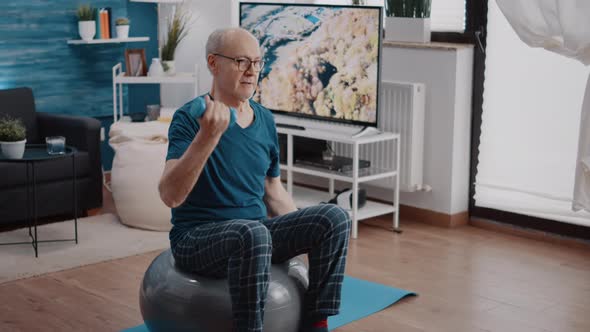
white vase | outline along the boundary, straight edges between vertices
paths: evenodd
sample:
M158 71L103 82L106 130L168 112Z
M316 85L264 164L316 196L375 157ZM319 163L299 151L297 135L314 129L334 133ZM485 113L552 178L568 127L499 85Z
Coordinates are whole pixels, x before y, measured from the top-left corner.
M117 38L119 39L123 39L128 38L129 34L129 25L118 25L116 26L116 30Z
M154 58L153 57L152 62L149 68L148 76L154 76L154 77L158 76L162 76L164 75L164 71L161 63L159 58Z
M92 21L80 21L78 22L79 34L82 39L86 41L92 40L94 37L96 33L96 24L94 20Z
M430 42L430 18L417 18L395 17L386 17L385 26L385 41L406 42L411 42L426 43Z
M173 61L163 61L163 68L166 75L170 76L174 76L176 73L175 66L175 62Z
M23 156L25 149L26 139L23 139L25 140L14 142L8 142L0 141L0 144L2 153L6 158L11 159L21 159Z

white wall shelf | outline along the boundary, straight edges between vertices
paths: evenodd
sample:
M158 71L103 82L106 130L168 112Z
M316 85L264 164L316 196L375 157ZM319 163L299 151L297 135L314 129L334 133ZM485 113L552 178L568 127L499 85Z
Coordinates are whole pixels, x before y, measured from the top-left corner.
M125 72L122 71L122 63L117 63L112 69L113 91L113 119L115 123L123 118L123 84L193 84L194 90L194 96L196 97L198 93L198 78L197 73L198 68L196 64L194 73L177 73L173 76L141 76L137 77L129 76L125 76Z
M177 73L172 76L140 76L136 77L130 76L126 76L126 72L121 72L114 78L114 83L127 84L167 84L165 83L174 84L191 84L195 82L195 75L192 73Z
M129 38L122 38L100 39L93 39L88 41L79 39L80 40L68 40L67 43L71 45L75 45L98 44L117 43L138 42L142 42L149 41L149 37L131 37Z
M279 127L277 128L278 134L285 134L287 138L287 163L279 165L281 169L287 173L287 190L294 198L297 207L305 207L329 201L334 195L334 180L351 183L353 194L352 208L349 212L352 220L352 238L358 238L358 221L369 218L393 212L393 231L400 233L399 223L399 180L398 171L400 167L400 135L396 133L384 132L371 135L355 137L349 133L309 128L302 130ZM352 163L352 170L347 172L332 171L315 167L295 163L293 155L293 142L295 136L319 139L335 142L351 144L353 148ZM359 168L359 151L361 145L384 141L393 140L396 151L391 151L392 163L396 169L385 170L372 167L368 168ZM363 208L358 209L358 191L360 183L389 177L394 178L393 199L391 204L380 203L368 200ZM329 191L325 192L293 185L293 173L300 173L329 179Z

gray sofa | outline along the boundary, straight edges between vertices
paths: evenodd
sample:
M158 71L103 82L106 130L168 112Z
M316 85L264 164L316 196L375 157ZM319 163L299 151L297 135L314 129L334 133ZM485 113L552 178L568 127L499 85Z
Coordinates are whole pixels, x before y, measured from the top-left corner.
M102 206L102 175L100 145L100 122L94 118L60 115L36 112L33 91L29 88L24 87L5 90L0 90L0 116L7 115L14 118L21 118L27 129L27 143L44 143L45 137L50 136L66 136L66 144L75 147L78 151L75 156L76 164L78 215L84 215L85 211ZM40 163L36 165L37 192L37 213L39 218L58 216L71 216L73 197L71 177L72 163L70 158L59 159ZM0 162L0 225L9 225L22 224L26 219L26 180L25 165L21 163L10 163Z

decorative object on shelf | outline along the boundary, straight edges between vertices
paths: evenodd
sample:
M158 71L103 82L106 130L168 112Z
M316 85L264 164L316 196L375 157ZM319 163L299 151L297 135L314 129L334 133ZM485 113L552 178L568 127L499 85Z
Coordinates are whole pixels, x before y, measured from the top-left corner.
M165 74L169 76L173 76L176 75L175 61L173 60L169 61L163 61L162 64Z
M425 43L430 42L430 22L431 0L386 0L385 41L410 42L414 42Z
M147 110L147 120L150 121L157 121L160 116L160 112L161 106L157 104L153 104L155 105L148 105L146 106Z
M366 5L366 0L352 0L352 5L354 5L361 6Z
M146 117L146 112L136 112L128 114L130 117L132 122L144 122Z
M164 71L168 75L175 75L176 71L175 70L174 58L176 49L188 33L189 26L188 26L190 15L185 11L179 9L174 12L172 19L168 25L167 34L164 45L162 48L162 62Z
M79 34L82 39L88 41L93 39L96 33L95 10L91 5L87 4L83 4L78 7L77 11L78 23Z
M21 120L6 116L0 119L0 143L2 154L10 159L21 159L24 153L26 141L26 129Z
M128 18L122 17L121 18L117 18L115 22L116 26L116 30L117 38L121 39L128 38L129 34L129 24L130 22Z
M164 72L164 70L161 63L159 58L152 58L152 60L151 64L149 68L148 76L157 77L159 76L163 76Z
M147 72L146 58L145 53L145 49L125 49L126 72L126 76L146 76Z

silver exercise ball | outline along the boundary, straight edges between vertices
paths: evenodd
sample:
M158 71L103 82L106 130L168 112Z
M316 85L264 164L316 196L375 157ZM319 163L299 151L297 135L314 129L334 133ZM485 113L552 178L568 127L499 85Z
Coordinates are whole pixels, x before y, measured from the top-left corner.
M140 306L142 315L148 329L152 332L166 331L223 332L232 332L232 315L229 288L226 279L212 279L181 271L176 265L170 250L166 250L154 259L144 275L140 290ZM271 274L264 312L264 332L298 332L301 319L304 293L308 285L308 273L306 265L299 259L295 258L289 261L271 266Z

